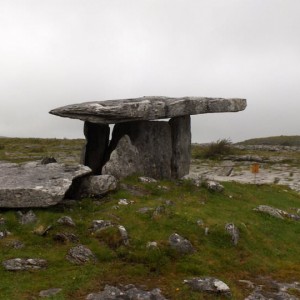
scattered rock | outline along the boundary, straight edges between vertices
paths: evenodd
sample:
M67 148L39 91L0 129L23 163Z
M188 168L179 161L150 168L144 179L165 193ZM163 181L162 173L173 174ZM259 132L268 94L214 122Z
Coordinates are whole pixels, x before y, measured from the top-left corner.
M37 221L37 217L33 211L31 210L27 211L29 212L23 213L21 211L17 211L17 215L19 219L19 223L23 225L33 223Z
M170 206L174 206L175 204L175 202L171 200L165 200L164 204L165 202L165 205Z
M74 234L72 233L63 232L59 233L56 233L53 237L54 240L59 242L66 243L68 242L75 243L79 242L79 238Z
M135 201L130 201L126 199L119 199L118 204L119 205L126 205L124 206L131 204L135 203L133 202Z
M270 280L266 281L266 279L263 285L259 285L257 286L253 285L254 290L253 291L249 296L244 299L247 300L270 300L274 299L279 300L298 300L299 298L289 293L289 290L293 290L297 292L298 295L300 292L300 285L298 282L290 283L280 283L273 280Z
M53 226L49 225L46 227L42 225L38 226L36 229L35 228L33 232L38 235L43 236L47 235L47 234L49 231L50 229L51 231L52 227Z
M121 225L118 225L118 228L123 241L123 244L126 246L130 245L129 244L129 240L127 231L125 227Z
M10 163L2 163L0 165L0 207L16 208L33 207L45 207L57 204L59 202L63 199L66 193L72 185L73 179L90 173L91 169L82 165L68 166L56 163L43 164L36 162L31 162L19 165Z
M118 183L117 179L114 176L110 175L99 175L95 176L89 176L82 178L80 178L76 180L76 184L73 185L73 189L68 193L68 197L71 198L79 199L87 197L101 197L109 192L116 190Z
M6 230L0 231L0 239L3 239L8 236L12 234L11 233L5 229Z
M75 264L80 265L90 261L96 261L96 258L92 251L86 247L82 245L78 245L70 249L69 252L66 257L69 261Z
M44 165L51 163L57 163L56 159L53 157L45 157L41 160L41 164Z
M93 220L92 225L89 229L92 231L96 231L108 228L109 227L115 226L114 225L114 223L112 221L108 220Z
M198 219L196 222L197 225L200 226L204 226L204 221L202 219Z
M217 172L218 177L219 176L226 176L226 177L231 175L233 171L233 166L226 166L222 168Z
M148 242L146 246L148 250L149 249L157 249L158 247L158 243L154 241L150 242Z
M140 177L138 178L140 182L147 183L157 183L157 180L153 178L149 177L141 176L143 177Z
M204 231L206 237L209 233L209 228L207 227L205 227Z
M13 259L7 260L3 262L3 265L6 270L13 271L31 270L35 270L47 267L47 261L43 259L36 259L30 258L28 259L17 258Z
M39 296L42 297L50 297L54 296L63 290L60 288L50 288L52 289L44 290L40 291Z
M209 180L205 182L205 185L209 191L216 192L223 192L224 188L224 186L217 182L215 181Z
M152 215L152 219L157 219L159 218L166 213L166 210L164 205L159 205L161 206L156 207Z
M143 207L139 209L138 208L137 212L143 214L149 213L149 212L153 211L153 208L147 207Z
M16 240L11 240L13 241L8 241L10 242L6 243L6 246L16 249L21 249L25 246L24 243L20 242L22 241Z
M193 291L205 292L217 294L221 294L227 296L231 296L231 292L230 289L227 284L226 284L222 281L216 278L208 277L205 277L201 278L195 278L188 280L184 280L184 283L189 285Z
M232 243L235 245L237 245L239 240L239 229L232 223L228 223L225 225L225 229L231 236Z
M5 219L1 217L0 220L0 225L4 225L6 222L6 220Z
M253 209L256 211L257 211L265 213L277 218L282 219L288 214L282 210L266 205L260 205L256 208Z
M171 247L177 251L182 254L188 254L193 253L196 251L194 247L192 246L191 242L186 239L185 239L176 233L173 233L169 238L169 243Z
M110 300L125 299L131 300L129 299L136 300L166 300L166 299L161 293L160 289L154 289L151 291L147 291L137 288L133 285L121 286L117 287L106 285L103 292L98 293L94 293L90 294L85 298L88 300L105 300L112 299Z
M203 186L202 185L204 181L203 176L198 174L191 173L181 178L184 180L189 181L194 185L197 187Z
M69 227L74 227L76 226L74 222L70 216L64 216L60 218L57 220L57 224L58 223L62 225L71 226Z

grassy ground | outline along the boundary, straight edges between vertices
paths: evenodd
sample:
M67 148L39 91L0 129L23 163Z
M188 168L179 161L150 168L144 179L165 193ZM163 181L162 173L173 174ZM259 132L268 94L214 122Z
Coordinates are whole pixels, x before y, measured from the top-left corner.
M251 139L241 142L238 144L247 145L269 145L274 146L278 145L285 146L300 146L300 136L276 136L272 137L268 137Z
M73 140L65 139L51 139L29 138L0 138L0 160L19 163L22 162L42 159L45 156L53 156L60 162L70 163L79 162L82 148L85 143L83 139L77 139Z
M181 282L185 279L200 276L215 276L230 285L234 299L244 299L250 292L238 280L242 279L255 281L260 276L267 276L286 282L300 280L300 249L299 245L300 223L290 220L280 220L252 211L259 204L271 205L293 213L300 205L300 195L283 187L269 185L261 186L224 183L225 190L222 194L212 193L201 187L196 187L188 182L162 181L157 183L143 184L133 177L123 181L127 186L97 201L86 199L79 201L71 207L61 205L46 209L33 209L39 219L35 224L19 226L15 210L1 210L1 216L7 221L0 228L9 230L13 235L0 241L0 261L17 257L46 258L49 263L47 269L38 271L12 272L6 271L1 265L0 270L1 281L0 290L1 299L37 299L40 290L57 287L64 290L52 299L84 299L88 293L100 291L106 284L128 284L143 285L148 289L159 287L167 299L216 299L216 296L204 295L191 291ZM55 242L52 237L58 232L73 232L79 237L80 243L90 248L97 255L97 262L81 266L73 265L65 259L68 250L76 244ZM89 231L92 221L98 219L111 220L126 227L130 240L130 245L125 247L110 242L115 233L111 232L106 236L97 236ZM198 252L191 255L179 255L168 247L168 238L174 231L191 241ZM239 228L241 237L238 246L231 245L230 237L223 228L227 222L233 222ZM141 214L136 211L140 208L145 207L157 208L160 204L165 206L165 212L155 217L151 213ZM71 216L77 225L74 229L56 223L57 218L66 215ZM35 227L53 225L47 236L40 236L34 233ZM12 249L8 243L13 240L21 240L26 246L22 249ZM130 205L114 207L122 197L134 202ZM158 249L147 249L146 244L150 241L158 241ZM197 219L203 219L204 226L197 226ZM165 200L172 200L175 204L170 206L165 204ZM204 234L204 227L209 227L209 235Z

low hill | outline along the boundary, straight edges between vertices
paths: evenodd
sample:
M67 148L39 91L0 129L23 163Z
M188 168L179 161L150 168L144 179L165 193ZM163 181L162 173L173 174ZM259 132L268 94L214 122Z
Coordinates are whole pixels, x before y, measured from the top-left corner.
M274 146L278 145L283 146L300 146L300 136L282 136L284 135L280 136L266 137L261 138L257 138L246 140L242 142L236 143L239 145L267 145Z

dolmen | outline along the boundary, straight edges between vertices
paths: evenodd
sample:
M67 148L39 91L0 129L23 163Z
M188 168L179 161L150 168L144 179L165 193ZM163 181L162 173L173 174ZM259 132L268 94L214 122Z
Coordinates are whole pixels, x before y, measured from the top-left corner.
M108 174L121 178L135 173L158 179L180 178L189 173L191 144L191 115L210 113L237 112L245 109L247 105L246 99L233 98L229 99L219 98L189 97L175 98L155 96L129 99L112 100L88 102L69 105L51 110L50 114L84 121L84 134L86 138L86 143L81 163L91 168L94 174ZM114 124L110 141L110 124ZM170 119L162 121L156 121L160 119Z

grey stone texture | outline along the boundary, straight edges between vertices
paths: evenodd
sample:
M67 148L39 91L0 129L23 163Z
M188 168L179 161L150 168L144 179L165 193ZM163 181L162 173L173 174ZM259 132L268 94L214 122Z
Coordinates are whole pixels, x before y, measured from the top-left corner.
M114 176L110 175L96 175L94 176L88 176L80 179L75 182L77 183L73 185L73 189L71 190L68 196L72 198L78 199L86 197L100 197L106 194L111 191L113 191L117 188L118 182L117 180Z
M231 293L230 289L227 284L226 284L222 281L216 278L210 277L198 277L200 278L196 278L185 280L184 279L184 283L190 286L192 290L201 292L205 292L222 295L231 297Z
M114 176L117 178L123 178L130 175L135 174L142 174L143 170L139 152L136 146L133 145L129 136L125 134L116 142L114 139L112 143L116 143L116 147L110 154L109 160L104 166L102 170L102 174L109 174Z
M234 98L230 99L197 97L186 97L176 98L156 96L127 99L88 102L69 105L51 110L51 114L85 121L84 131L87 141L83 156L83 163L91 168L94 174L110 174L120 178L135 174L152 177L156 179L181 178L189 173L191 144L191 124L190 115L221 112L237 112L245 109L247 104L245 99ZM115 124L112 136L112 140L108 143L109 135L109 129L108 124ZM153 121L153 120L170 118L169 122Z
M33 270L41 269L47 267L47 261L43 259L35 259L31 258L27 259L23 258L16 258L14 259L10 259L3 262L3 265L6 270L13 271Z
M118 287L106 285L103 291L98 293L93 293L89 294L86 298L88 300L109 300L107 299L115 300L120 299L128 300L132 299L133 300L166 300L166 299L161 293L160 289L154 289L150 291L146 291L136 287L133 285L128 285L124 286L120 285Z
M169 245L178 252L182 254L190 254L195 252L196 251L194 247L192 246L191 242L184 238L178 234L177 233L173 233L169 238Z
M45 207L54 205L61 201L72 184L73 179L91 173L90 168L82 165L68 166L56 163L43 164L36 162L31 162L20 165L11 163L0 163L0 207L20 208L31 207Z
M172 141L171 136L171 129L168 123L159 121L155 122L147 121L141 121L137 122L131 122L116 124L113 131L112 138L110 146L112 150L116 148L121 138L126 135L130 138L132 145L136 147L139 155L135 157L135 162L142 170L142 175L143 175L155 178L171 178Z
M189 173L190 160L191 154L191 119L189 115L188 116L176 117L170 119L169 123L171 127L172 143L172 152L171 167L171 171L172 177L178 179Z
M51 110L50 114L96 123L107 124L114 124L118 123L142 120L151 120L169 118L181 116L209 113L228 112L237 112L245 109L247 104L245 99L231 98L233 99L196 97L188 97L176 98L156 96L149 96L139 98L101 101L88 102L69 105Z

